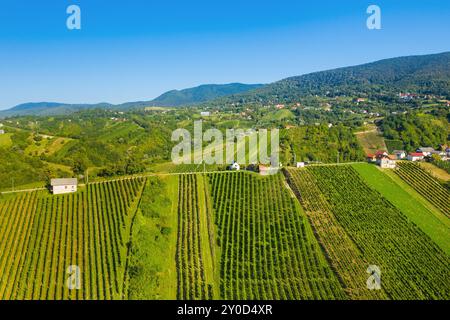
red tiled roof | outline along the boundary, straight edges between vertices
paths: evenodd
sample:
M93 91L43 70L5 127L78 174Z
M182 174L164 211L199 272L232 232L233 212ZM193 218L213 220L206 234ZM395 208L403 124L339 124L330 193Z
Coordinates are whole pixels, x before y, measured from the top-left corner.
M409 153L410 156L418 157L423 156L423 153Z

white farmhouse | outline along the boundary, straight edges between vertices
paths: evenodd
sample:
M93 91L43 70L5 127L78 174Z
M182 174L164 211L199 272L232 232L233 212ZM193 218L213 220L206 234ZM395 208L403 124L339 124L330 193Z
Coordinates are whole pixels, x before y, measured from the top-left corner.
M393 154L396 156L397 160L401 160L405 158L406 158L407 154L406 155L406 151L402 150L395 150L394 149Z
M0 134L5 134L5 131L1 129L0 130Z
M410 161L420 161L424 159L424 154L422 153L415 152L417 153L409 153L407 159Z
M66 178L64 179L51 179L51 190L53 194L60 194L73 193L77 191L77 179L75 178Z
M201 111L201 116L205 117L209 117L210 116L210 112L208 111L203 111L202 113Z
M424 158L425 157L429 156L435 151L434 148L428 147L421 147L416 150L417 153L423 153Z
M297 168L301 168L305 167L305 162L297 162L296 165Z
M232 162L234 163L230 166L230 170L234 170L239 171L240 169L240 165L236 162Z
M384 157L380 160L379 164L381 168L388 169L394 169L396 168L396 164L395 160L392 159L388 157Z
M264 176L277 174L279 172L279 168L270 166L260 165L259 166L259 171L260 175Z

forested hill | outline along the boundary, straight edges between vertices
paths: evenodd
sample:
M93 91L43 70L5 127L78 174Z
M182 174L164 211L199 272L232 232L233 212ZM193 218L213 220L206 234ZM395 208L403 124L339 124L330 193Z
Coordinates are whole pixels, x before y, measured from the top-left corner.
M150 102L155 105L166 106L175 106L196 104L214 99L220 97L246 92L264 86L260 84L250 84L233 83L229 84L217 85L218 84L203 85L193 88L181 90L173 90L165 93Z
M307 96L335 96L344 95L354 97L366 96L371 97L391 97L401 92L424 94L432 94L445 97L450 101L450 51L439 54L393 58L366 64L313 73L284 79L268 85L235 83L219 85L203 85L193 88L169 91L150 101L131 102L118 105L103 103L93 105L85 104L74 105L53 103L42 103L21 105L5 111L0 111L0 118L17 115L45 115L66 114L85 109L95 108L125 110L150 106L165 106L169 107L186 106L205 103L218 106L231 105L238 103L284 103L295 102Z
M348 95L348 96L397 94L403 92L441 95L450 98L450 51L439 54L401 57L382 60L376 62L355 66L347 67L287 78L261 88L215 101L220 104L227 103L250 103L254 102L263 103L275 103L292 102L302 97L310 95L318 95L322 96L331 95Z
M37 115L41 116L60 115L64 115L83 110L88 109L101 109L112 108L114 105L106 103L90 104L69 104L53 102L39 102L37 103L26 103L18 105L10 109L0 111L0 118L5 117L16 116Z

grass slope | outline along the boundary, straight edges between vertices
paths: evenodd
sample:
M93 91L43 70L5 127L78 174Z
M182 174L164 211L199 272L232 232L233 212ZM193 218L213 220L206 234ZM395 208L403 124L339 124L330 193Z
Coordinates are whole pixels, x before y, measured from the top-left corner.
M149 178L143 193L135 221L133 225L130 261L128 269L129 281L128 299L176 299L177 289L177 273L175 261L177 226L177 206L178 176L168 177L153 177Z
M378 132L376 128L377 127L371 127L369 130L361 132L356 133L359 142L363 148L366 154L372 153L373 154L378 150L387 150L387 148L384 139Z
M9 147L12 145L11 136L13 134L9 133L4 133L6 134L0 134L0 147L8 148Z

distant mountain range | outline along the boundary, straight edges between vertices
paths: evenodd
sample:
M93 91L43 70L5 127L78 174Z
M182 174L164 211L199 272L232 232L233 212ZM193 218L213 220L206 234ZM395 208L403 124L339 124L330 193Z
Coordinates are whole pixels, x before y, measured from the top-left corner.
M116 105L106 103L92 104L34 103L23 104L4 111L0 111L0 117L19 115L44 115L66 114L85 109L100 108L111 108L121 110L151 106L168 106L173 107L194 105L204 103L216 105L239 103L275 103L292 102L302 97L310 95L336 95L343 94L351 96L385 94L403 92L410 92L441 95L450 99L450 52L438 54L392 58L366 64L313 73L284 79L267 85L255 84L243 84L237 83L218 85L212 84L181 90L173 90L165 93L153 100L147 101L132 102Z
M230 95L242 93L248 91L262 87L262 84L251 84L232 83L228 84L210 84L182 90L171 90L150 101L143 101L131 102L115 105L109 103L87 104L68 104L52 102L27 103L18 105L8 110L0 111L0 117L5 117L23 115L36 115L45 116L63 114L68 114L86 109L105 108L111 109L126 110L134 108L140 108L148 106L153 106L176 107L184 105L194 105Z

